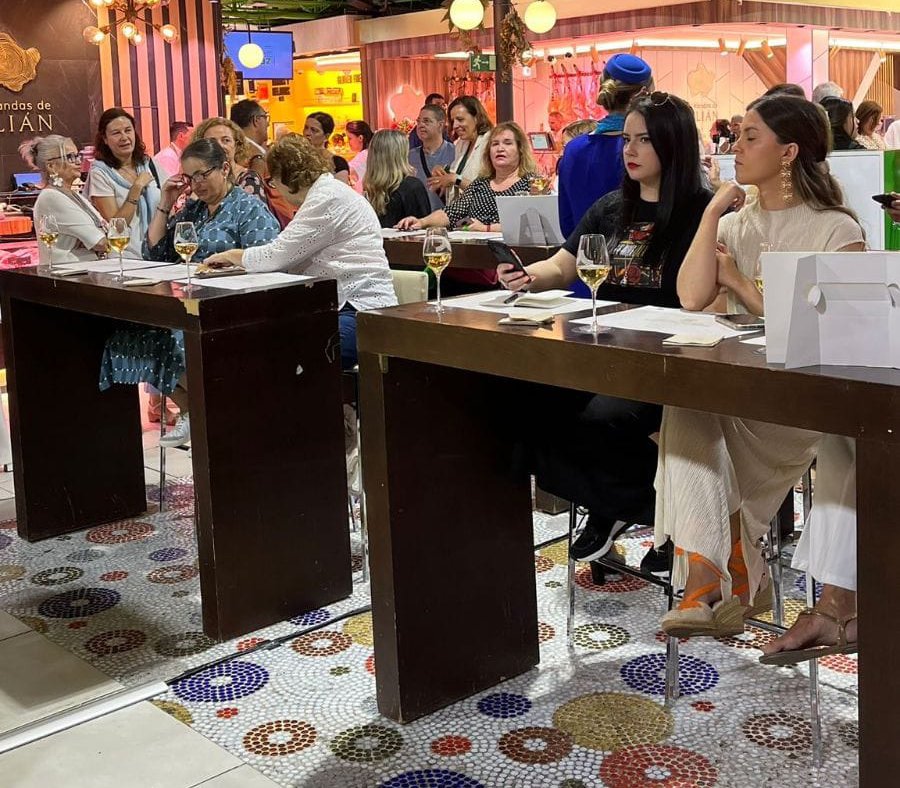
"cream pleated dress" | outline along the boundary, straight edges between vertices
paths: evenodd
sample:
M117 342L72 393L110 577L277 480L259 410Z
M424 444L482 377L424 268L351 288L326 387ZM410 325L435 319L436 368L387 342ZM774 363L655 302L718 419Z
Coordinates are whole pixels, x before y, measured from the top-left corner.
M689 564L687 553L700 553L722 572L722 596L726 600L732 597L732 579L727 567L731 553L730 514L740 512L744 559L748 570L751 601L765 582L765 564L757 547L784 498L815 457L821 434L802 429L666 406L660 432L655 529L655 542L658 547L669 537L684 553L675 555L672 582L678 589L685 587ZM804 204L779 211L766 211L754 201L739 212L721 217L717 239L727 247L742 274L751 278L763 242L778 251L836 251L865 240L860 226L848 215L836 210L816 211ZM729 293L729 312L747 312L746 308Z

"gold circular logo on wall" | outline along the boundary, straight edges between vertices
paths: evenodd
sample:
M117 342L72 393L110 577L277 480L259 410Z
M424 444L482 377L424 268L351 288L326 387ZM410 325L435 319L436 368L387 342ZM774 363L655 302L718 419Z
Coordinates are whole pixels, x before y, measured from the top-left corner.
M20 92L25 85L36 77L36 66L42 56L36 48L23 49L9 34L0 33L0 85L14 92Z

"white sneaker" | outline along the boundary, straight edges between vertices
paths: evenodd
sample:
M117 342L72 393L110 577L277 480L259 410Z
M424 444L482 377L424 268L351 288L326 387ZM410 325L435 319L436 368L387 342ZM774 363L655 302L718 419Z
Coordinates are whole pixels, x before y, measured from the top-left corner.
M190 441L190 427L189 414L179 415L174 426L165 433L159 440L159 445L166 448L174 448L182 446Z

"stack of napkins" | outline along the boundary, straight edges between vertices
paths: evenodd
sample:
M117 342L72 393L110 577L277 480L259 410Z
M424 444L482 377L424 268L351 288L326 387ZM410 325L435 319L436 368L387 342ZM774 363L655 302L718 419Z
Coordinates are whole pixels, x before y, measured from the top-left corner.
M508 304L504 303L513 295L506 292L499 296L494 296L480 303L484 306L509 306L510 308L551 309L564 306L570 303L569 297L572 291L562 290L550 290L534 293L524 292Z
M552 325L554 318L553 313L545 313L537 311L533 309L526 309L516 310L514 309L509 311L506 317L501 318L498 323L502 325L536 326L545 325Z

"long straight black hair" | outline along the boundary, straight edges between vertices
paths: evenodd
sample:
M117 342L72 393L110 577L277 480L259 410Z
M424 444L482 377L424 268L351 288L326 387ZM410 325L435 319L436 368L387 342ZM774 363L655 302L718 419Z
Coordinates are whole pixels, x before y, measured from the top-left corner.
M658 259L661 249L669 244L680 223L678 217L693 207L697 197L707 192L701 180L699 141L693 110L685 101L672 94L656 92L637 97L628 108L626 116L635 112L643 116L650 141L661 164L661 177L653 237L648 256L651 260ZM623 207L620 219L620 232L624 233L633 220L640 194L640 184L626 174L622 185Z

